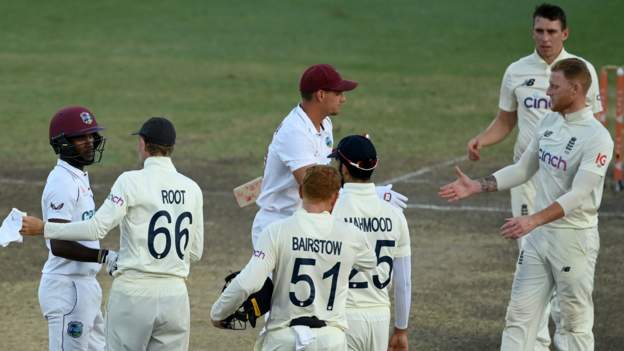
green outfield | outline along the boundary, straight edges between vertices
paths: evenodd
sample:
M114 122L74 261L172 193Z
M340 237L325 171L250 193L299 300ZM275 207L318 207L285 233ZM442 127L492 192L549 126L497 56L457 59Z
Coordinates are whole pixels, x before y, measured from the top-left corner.
M102 164L89 168L99 204L120 171L137 167L136 138L130 136L148 116L165 115L175 123L179 135L174 160L180 169L195 178L206 193L206 247L204 260L194 268L190 283L193 319L192 350L249 349L256 332L244 332L240 338L209 327L208 311L222 283L221 276L245 263L250 248L249 231L254 208L237 209L229 193L233 187L261 174L265 150L277 125L297 102L300 72L313 63L332 63L347 78L359 81L360 86L348 95L341 114L334 119L335 140L352 133L369 133L377 146L381 161L378 180L389 179L464 155L466 142L487 125L497 111L498 87L507 64L532 52L531 14L537 1L308 1L111 1L91 2L57 1L1 1L0 52L2 148L0 178L0 217L16 206L40 215L41 183L56 160L48 143L48 122L56 110L72 103L90 107L105 130L107 144ZM414 294L410 343L417 350L493 350L498 345L512 277L515 247L495 234L505 215L498 213L441 212L409 209L407 214L413 236ZM41 350L46 341L46 326L38 310L37 283L46 252L41 241L30 238L23 245L0 249L0 295L12 297L0 300L0 337L21 350ZM602 248L596 281L596 334L598 350L618 350L624 341L621 269L624 249L616 235L621 232L624 193L616 195L606 190L603 210L617 215L604 220ZM591 61L596 68L609 64L624 64L624 49L621 26L624 1L578 1L559 3L567 11L570 33L566 49ZM438 186L452 178L451 167L427 173L419 181L395 184L417 204L444 204L434 195ZM483 163L465 165L473 175L484 175L510 161L512 143L510 139L498 147L483 151ZM503 208L509 206L505 193L483 199L481 204ZM119 246L116 233L105 240L109 246ZM106 291L111 282L101 276Z

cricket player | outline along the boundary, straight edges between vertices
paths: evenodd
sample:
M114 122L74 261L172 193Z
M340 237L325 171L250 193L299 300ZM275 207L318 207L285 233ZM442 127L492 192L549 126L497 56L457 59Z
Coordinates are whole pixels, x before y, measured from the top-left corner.
M597 116L602 109L599 93L597 75L593 66L586 60L566 52L563 45L569 34L565 12L559 6L543 4L535 8L533 15L533 38L535 45L535 52L511 64L505 72L500 89L499 108L497 116L483 132L468 142L467 149L469 159L475 161L480 159L480 149L501 142L518 126L518 135L515 143L513 161L517 162L535 134L535 128L543 117L550 112L551 102L546 94L552 67L555 63L565 58L576 57L584 61L589 69L592 79L586 98L586 103ZM533 178L528 181L510 189L512 213L515 217L534 213L536 185ZM546 310L538 337L539 344L536 350L548 350L550 338L548 331L548 309ZM558 341L561 325L557 301L554 297L551 312L557 329L555 333L554 343L561 350L565 350ZM519 247L521 247L523 239L518 240Z
M402 211L377 197L374 184L370 179L378 163L377 152L372 142L366 137L359 135L352 135L341 139L335 151L329 156L338 160L338 165L344 184L343 189L333 211L335 217L356 226L367 240L377 259L377 267L368 272L351 271L350 276L346 315L349 328L347 332L347 342L349 350L359 351L392 350L408 350L407 330L411 303L411 251L408 225ZM389 291L394 281L395 319L394 331L389 343L390 307Z
M332 122L330 116L339 115L342 104L346 102L345 92L351 91L357 87L357 82L343 79L339 73L329 64L317 64L306 69L300 80L299 88L302 100L284 119L275 131L267 153L261 191L256 203L260 208L254 219L252 227L252 242L255 248L258 243L258 236L267 225L277 220L289 217L302 205L297 191L307 168L317 164L325 165L331 161L326 156L331 153L333 145ZM404 209L407 198L391 190L391 185L378 188L379 196Z
M592 109L586 105L586 96L591 84L591 74L585 62L576 57L560 60L553 66L547 93L551 100L551 112L538 123L533 138L517 163L506 167L485 178L476 181L467 177L457 168L458 180L441 188L439 195L451 201L456 201L480 192L509 189L534 177L536 186L535 213L507 219L501 230L503 237L512 239L526 238L519 256L503 333L501 350L533 350L541 316L553 291L557 292L562 316L561 343L569 350L594 350L592 293L595 267L599 246L597 213L602 196L605 174L613 152L613 142L608 132L594 117Z
M49 250L48 258L43 268L38 295L43 316L48 321L49 350L105 350L104 322L101 311L102 290L95 277L102 263L107 263L110 273L114 268L117 255L114 251L100 249L99 240L80 241L46 240L46 244ZM41 201L43 218L47 221L61 223L80 221L91 218L95 211L95 204L86 167L100 160L104 147L105 140L99 133L103 128L99 126L93 113L86 108L78 106L61 108L51 119L49 131L50 144L59 158L47 179Z
M108 305L106 337L107 350L188 350L190 323L189 303L185 280L189 272L190 261L200 260L203 249L203 200L200 188L194 181L177 172L170 158L175 143L176 135L173 124L165 118L154 117L144 123L138 134L138 152L144 167L140 170L124 172L115 182L107 199L90 220L65 224L44 222L34 217L24 217L22 231L23 235L35 235L43 233L48 239L79 240L95 240L103 238L113 228L120 224L120 251Z
M330 213L337 199L341 181L337 170L330 166L318 165L307 168L300 188L303 204L291 217L277 221L266 227L249 262L241 272L228 286L210 310L214 326L223 327L222 321L239 308L249 295L259 290L263 285L267 276L272 273L274 287L269 318L266 325L267 331L260 335L256 343L256 350L346 350L345 331L347 324L345 318L345 305L347 300L349 275L353 267L365 271L375 267L375 257L365 238L351 225L338 220Z

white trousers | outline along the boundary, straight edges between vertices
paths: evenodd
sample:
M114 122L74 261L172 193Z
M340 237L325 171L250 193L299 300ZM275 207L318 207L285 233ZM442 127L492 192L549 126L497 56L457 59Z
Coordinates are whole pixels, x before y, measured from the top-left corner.
M267 211L262 209L260 209L255 216L253 221L251 235L252 233L252 244L255 249L258 243L259 236L266 227L270 224L276 221L289 217L290 215L278 212Z
M544 312L539 327L534 351L545 351L549 350L549 345L551 344L551 340L548 326L549 314L555 324L554 343L557 351L567 351L561 341L561 320L558 300L556 296L556 292L554 292L552 297ZM516 217L535 213L534 202L536 195L536 188L533 178L523 184L514 188L510 189L512 215ZM525 236L516 241L521 251L523 242L527 236Z
M186 285L183 279L175 277L152 278L142 277L138 274L116 276L111 289L107 310L107 350L112 351L183 351L188 350L190 330L190 311L188 295Z
M557 292L562 317L561 340L562 346L571 351L594 351L593 324L593 302L592 297L595 267L599 249L599 236L596 228L579 230L571 229L556 229L545 227L539 227L527 236L517 262L511 294L511 300L507 309L506 324L503 332L501 350L508 351L530 351L534 350L538 329L541 319L554 290Z
M386 306L381 308L372 308L368 309L350 308L346 308L346 315L348 326L346 334L348 350L359 351L366 351L387 350L389 340L390 310Z
M62 351L87 350L101 351L105 349L104 325L101 310L102 291L95 277L72 276L56 274L44 274L41 279L38 292L41 310L48 323L49 351Z
M330 326L325 327L310 329L314 336L314 340L310 344L305 347L305 351L347 351L345 332L338 328ZM287 327L279 329L268 331L258 337L254 349L256 351L295 351L296 339L295 333L292 328Z

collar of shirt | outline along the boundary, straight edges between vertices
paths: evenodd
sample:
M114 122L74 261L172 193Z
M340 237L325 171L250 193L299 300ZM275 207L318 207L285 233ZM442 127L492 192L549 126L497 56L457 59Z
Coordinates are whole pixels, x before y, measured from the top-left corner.
M566 122L575 122L594 118L591 108L587 107L584 108L578 111L564 115L563 116Z
M322 119L320 127L321 127L321 131L317 131L317 130L311 119L307 114L302 108L299 104L295 109L295 110L297 114L303 121L306 126L310 132L314 134L319 135L322 133L320 132L325 130L325 128L323 124L326 118Z
M58 166L65 169L69 172L75 175L80 178L84 178L88 176L88 173L73 166L64 160L58 159L57 162L57 166Z
M362 183L346 182L343 187L344 193L349 193L359 195L372 195L376 197L376 191L375 184L371 182L366 183Z
M565 49L563 47L560 53L551 64L546 63L542 57L537 53L537 50L534 50L533 56L536 61L539 62L549 69L557 62L563 59L571 57L571 56Z
M172 162L170 157L160 156L152 156L145 159L144 163L144 167L145 169L150 168L161 168L168 169L174 171L176 171L176 169Z

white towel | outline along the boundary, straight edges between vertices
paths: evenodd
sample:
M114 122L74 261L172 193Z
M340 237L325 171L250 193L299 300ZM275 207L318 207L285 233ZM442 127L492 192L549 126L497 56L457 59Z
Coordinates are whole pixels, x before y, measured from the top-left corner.
M305 350L310 343L314 341L315 337L312 332L310 327L306 326L297 325L291 327L294 331L296 335L296 351L301 351Z
M19 210L14 207L9 214L4 220L0 228L0 246L5 247L12 242L16 242L23 243L23 237L19 232L22 226L22 217L27 215L26 213Z

